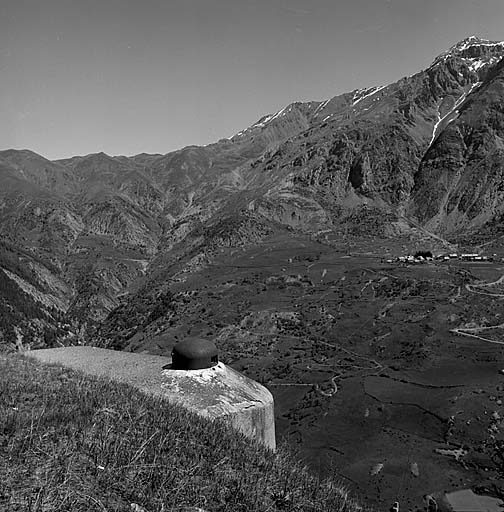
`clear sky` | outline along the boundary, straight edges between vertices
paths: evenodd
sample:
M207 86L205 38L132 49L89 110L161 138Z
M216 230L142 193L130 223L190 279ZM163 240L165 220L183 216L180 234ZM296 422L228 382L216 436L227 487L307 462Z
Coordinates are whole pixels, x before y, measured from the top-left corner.
M357 88L388 83L427 67L435 56L472 33L490 39L504 39L504 0L0 0L0 148L28 148L52 159L101 151L111 154L163 153L191 144L206 144L235 133L293 101L320 100Z

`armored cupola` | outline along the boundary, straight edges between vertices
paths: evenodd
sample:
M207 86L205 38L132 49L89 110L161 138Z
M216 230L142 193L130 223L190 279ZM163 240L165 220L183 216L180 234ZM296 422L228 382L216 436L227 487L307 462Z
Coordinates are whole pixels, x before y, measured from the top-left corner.
M215 344L211 341L197 338L192 338L180 342L175 345L172 352L172 370L196 370L210 368L218 364L218 352Z

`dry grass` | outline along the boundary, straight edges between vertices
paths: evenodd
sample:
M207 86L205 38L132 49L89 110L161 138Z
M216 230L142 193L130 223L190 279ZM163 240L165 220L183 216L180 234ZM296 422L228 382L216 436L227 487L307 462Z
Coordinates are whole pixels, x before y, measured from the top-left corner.
M209 422L181 408L147 396L130 387L100 379L93 379L76 372L58 367L43 365L17 355L0 355L0 510L40 512L67 511L132 511L134 503L150 512L180 510L185 505L197 506L209 511L313 511L354 512L361 509L352 501L339 483L318 480L292 459L284 447L275 454L252 443L220 422Z

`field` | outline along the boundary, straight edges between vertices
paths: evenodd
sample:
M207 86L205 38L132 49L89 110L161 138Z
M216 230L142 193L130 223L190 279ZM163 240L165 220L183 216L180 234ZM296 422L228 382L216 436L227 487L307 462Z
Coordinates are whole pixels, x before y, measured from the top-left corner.
M324 237L324 243L304 236L284 235L270 237L263 245L246 249L223 249L204 270L177 275L171 287L176 299L175 313L150 330L134 337L127 350L169 354L175 341L188 336L205 336L216 341L223 361L266 385L275 395L278 439L286 439L318 474L335 474L346 481L353 492L380 510L398 499L406 510L423 507L422 495L431 494L440 497L450 490L478 486L495 495L501 493L502 462L499 441L503 439L501 420L504 396L504 345L488 342L453 330L502 324L502 300L492 295L475 293L471 285L497 281L504 273L502 264L448 262L417 265L386 264L386 259L413 252L420 247L400 238L393 241L337 241L337 237ZM498 328L492 336L504 341Z

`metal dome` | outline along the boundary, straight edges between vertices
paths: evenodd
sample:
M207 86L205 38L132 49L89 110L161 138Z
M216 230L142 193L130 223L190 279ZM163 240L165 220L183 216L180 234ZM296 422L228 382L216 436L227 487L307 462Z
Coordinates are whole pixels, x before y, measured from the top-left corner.
M177 370L194 370L208 368L215 366L218 362L218 354L216 345L212 342L208 340L196 338L192 338L177 343L173 349L172 354L172 369Z

